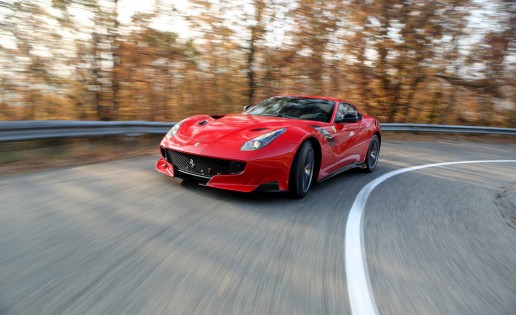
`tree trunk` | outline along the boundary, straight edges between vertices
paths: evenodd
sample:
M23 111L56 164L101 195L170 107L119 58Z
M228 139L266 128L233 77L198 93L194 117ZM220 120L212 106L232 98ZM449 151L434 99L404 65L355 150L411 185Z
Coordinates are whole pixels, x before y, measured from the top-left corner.
M119 30L118 11L118 0L114 0L114 17L112 34L112 57L113 61L112 76L112 115L111 119L115 120L119 119L120 95L120 83L119 72L121 68L121 65L119 53L120 48L119 43L118 35Z

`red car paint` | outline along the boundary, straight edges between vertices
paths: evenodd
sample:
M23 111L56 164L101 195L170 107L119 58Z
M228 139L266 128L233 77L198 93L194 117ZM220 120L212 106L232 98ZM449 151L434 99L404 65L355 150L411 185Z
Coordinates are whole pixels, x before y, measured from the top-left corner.
M189 169L194 170L195 164L199 164L197 157L213 159L213 163L228 160L229 169L237 164L237 173L220 175L207 166L196 173L205 186L243 192L250 192L262 187L268 188L272 187L276 190L288 191L292 165L297 151L305 141L312 141L316 158L313 178L319 181L352 167L362 166L365 161L371 139L375 134L380 138L380 124L376 119L358 112L361 119L355 122L347 122L335 123L339 104L351 104L341 99L311 96L281 96L270 99L295 98L311 100L324 100L334 103L329 122L278 117L251 115L246 113L217 116L199 115L185 119L173 137L165 136L160 144L162 155L155 168L162 173L175 177L190 177ZM285 127L286 131L269 144L255 151L241 151L243 144L256 137ZM183 171L176 170L166 150L188 154L182 157ZM245 163L245 169L238 171L243 163Z

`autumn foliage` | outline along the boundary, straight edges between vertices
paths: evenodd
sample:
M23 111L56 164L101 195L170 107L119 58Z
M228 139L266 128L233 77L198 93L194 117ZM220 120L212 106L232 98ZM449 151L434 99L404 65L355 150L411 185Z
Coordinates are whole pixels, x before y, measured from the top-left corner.
M156 1L149 11L133 12L129 20L123 20L120 15L126 9L116 0L19 0L0 2L0 120L47 119L177 121L192 114L240 112L244 105L254 103L273 95L288 94L326 95L347 99L384 122L516 126L516 14L513 1L491 0L487 9L481 6L482 2L470 0L380 0L376 1L354 0L189 0L180 5L175 1Z

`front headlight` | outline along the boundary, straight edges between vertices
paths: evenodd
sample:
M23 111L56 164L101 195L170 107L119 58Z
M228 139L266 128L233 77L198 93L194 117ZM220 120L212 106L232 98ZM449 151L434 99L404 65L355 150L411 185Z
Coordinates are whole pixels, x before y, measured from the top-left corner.
M169 131L166 136L168 138L170 138L174 136L177 132L180 127L184 121L184 120L175 124Z
M281 129L275 130L268 133L262 135L246 142L241 148L241 151L248 151L257 150L262 148L269 144L275 139L286 131L286 127Z

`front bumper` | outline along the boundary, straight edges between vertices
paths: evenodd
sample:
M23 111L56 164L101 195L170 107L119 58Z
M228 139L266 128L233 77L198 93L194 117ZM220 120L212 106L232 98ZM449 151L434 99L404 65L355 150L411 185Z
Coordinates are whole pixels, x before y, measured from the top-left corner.
M281 154L242 161L246 166L240 173L236 174L201 176L186 173L168 161L162 156L158 161L155 169L166 175L179 178L192 178L197 179L206 186L222 189L243 192L251 192L257 190L274 190L287 191L291 163L293 159L293 153L288 151Z

